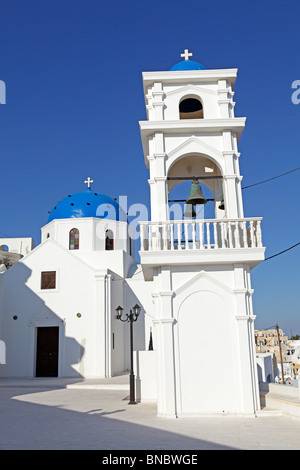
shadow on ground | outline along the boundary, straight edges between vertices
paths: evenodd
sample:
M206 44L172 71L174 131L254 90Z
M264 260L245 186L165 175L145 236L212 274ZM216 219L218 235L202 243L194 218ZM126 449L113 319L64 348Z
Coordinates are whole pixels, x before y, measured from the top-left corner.
M160 419L156 417L156 411L153 404L128 405L126 398L127 393L123 391L101 390L86 390L59 388L41 388L38 384L29 388L0 386L0 414L1 418L0 439L0 450L64 450L189 450L200 450L204 449L219 450L230 449L230 447L192 437L192 428L189 436L180 431L180 423L176 420ZM174 427L174 431L169 429Z

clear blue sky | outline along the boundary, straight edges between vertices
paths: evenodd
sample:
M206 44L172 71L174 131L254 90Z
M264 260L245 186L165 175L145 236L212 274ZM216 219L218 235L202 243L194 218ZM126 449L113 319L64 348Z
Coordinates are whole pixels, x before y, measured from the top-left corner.
M139 0L102 2L98 0L1 0L0 51L1 62L0 77L7 86L7 104L0 107L1 186L0 236L31 236L40 243L40 229L47 221L48 213L57 202L67 195L84 189L83 179L91 175L96 190L112 197L127 195L129 204L139 202L149 205L148 173L145 167L138 122L146 118L142 85L142 71L167 70L181 59L179 54L186 48L193 52L193 59L210 68L238 68L238 77L235 88L236 116L247 117L246 128L239 143L241 172L245 186L299 167L300 131L300 105L291 103L292 82L300 79L299 1L200 1L154 0L146 3ZM300 333L299 281L300 245L289 252L261 264L252 271L254 312L257 316L255 328L264 328L278 324L288 335ZM300 170L268 183L244 190L245 217L263 216L263 240L268 257L300 241L299 198Z

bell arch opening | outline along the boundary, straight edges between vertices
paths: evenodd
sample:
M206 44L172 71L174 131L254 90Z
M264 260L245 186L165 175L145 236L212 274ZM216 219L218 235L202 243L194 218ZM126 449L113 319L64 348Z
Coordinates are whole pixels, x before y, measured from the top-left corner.
M204 155L198 154L186 154L176 160L169 169L167 176L167 183L168 199L170 219L179 220L177 216L180 213L178 203L181 207L182 214L190 214L192 218L204 218L204 207L205 209L205 218L221 218L225 217L225 211L222 207L223 193L223 177L219 166L210 158ZM190 207L183 207L189 204L189 199L191 199Z
M180 181L171 191L168 198L169 216L169 220L198 219L210 219L215 218L214 197L210 189L203 183L196 180L188 180L186 181ZM201 202L197 200L197 203L189 203L189 197L203 200Z
M182 119L203 119L204 116L203 111L203 107L202 103L198 97L190 96L182 98L179 104L179 118Z

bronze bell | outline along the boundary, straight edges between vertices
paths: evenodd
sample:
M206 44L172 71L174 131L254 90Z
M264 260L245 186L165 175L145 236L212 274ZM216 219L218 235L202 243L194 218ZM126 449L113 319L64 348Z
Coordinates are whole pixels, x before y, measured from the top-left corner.
M207 199L203 196L202 190L199 184L197 179L195 179L192 184L190 188L190 193L188 199L187 198L186 203L187 205L191 204L194 205L201 204L205 204L207 203Z
M183 217L190 218L194 218L196 217L196 213L192 204L186 204L186 206L185 211L183 215L185 216Z
M219 209L224 210L225 210L224 202L224 198L222 198L222 200L219 206L218 207Z

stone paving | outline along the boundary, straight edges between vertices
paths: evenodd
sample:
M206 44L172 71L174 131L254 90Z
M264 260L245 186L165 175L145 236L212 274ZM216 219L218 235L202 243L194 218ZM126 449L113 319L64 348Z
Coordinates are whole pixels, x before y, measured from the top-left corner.
M300 450L300 419L282 415L271 410L263 409L256 418L245 418L228 416L168 419L156 417L156 404L150 403L128 404L128 376L120 380L113 379L110 383L98 381L81 382L66 380L8 380L0 379L0 450L145 450L198 450Z

